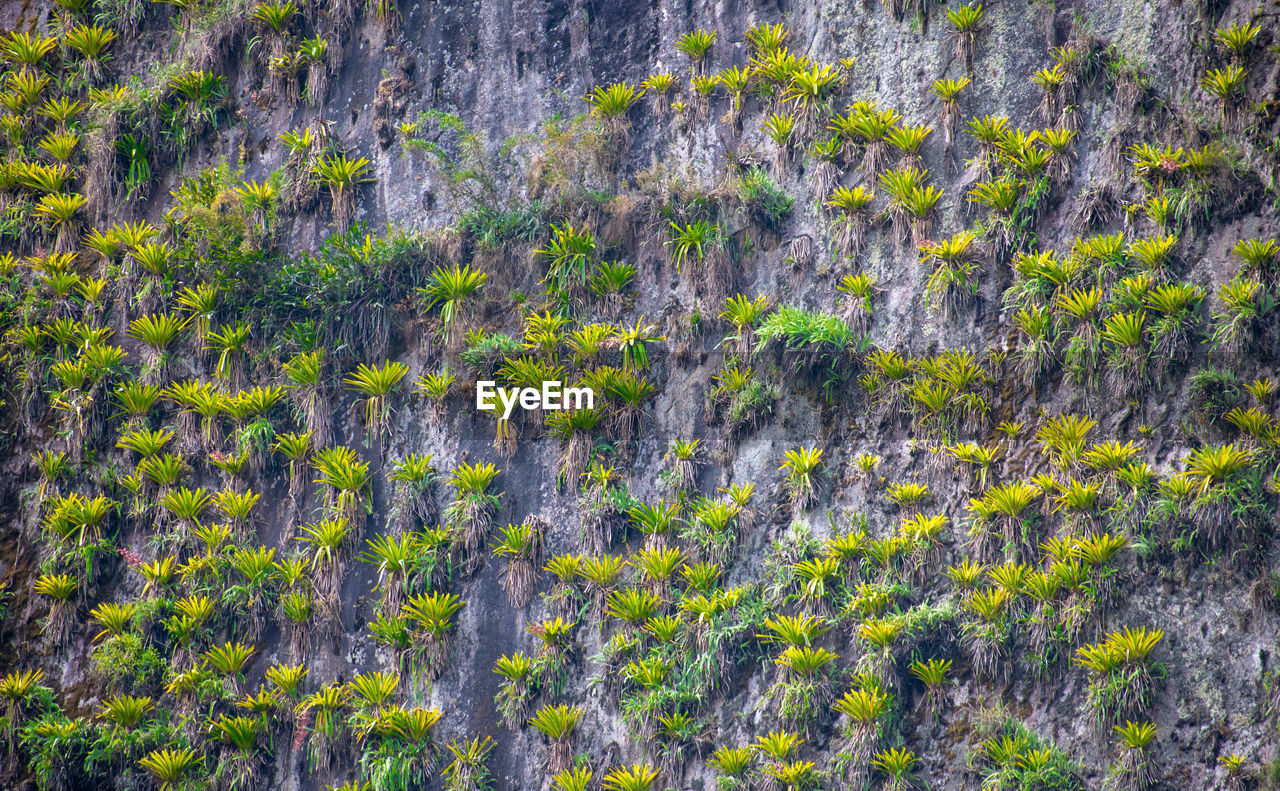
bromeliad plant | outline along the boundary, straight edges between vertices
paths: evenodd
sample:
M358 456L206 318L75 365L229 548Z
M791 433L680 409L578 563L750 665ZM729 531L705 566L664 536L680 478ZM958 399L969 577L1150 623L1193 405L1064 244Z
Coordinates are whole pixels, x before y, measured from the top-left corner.
M11 750L15 747L14 735L17 731L34 712L41 708L48 708L46 704L52 701L52 691L40 684L44 677L44 672L40 670L29 670L24 672L14 671L0 680L0 701L4 708L4 724L5 736Z
M899 246L903 245L908 237L918 246L931 237L935 207L944 192L932 185L925 185L929 171L907 164L897 169L880 174L880 184L892 199L888 210L895 240Z
M1145 346L1146 312L1141 311L1112 314L1105 319L1101 335L1108 346L1107 375L1109 384L1116 395L1125 398L1132 398L1141 393L1147 381L1147 368L1148 352Z
M536 573L540 559L543 537L542 523L535 517L531 516L519 525L508 525L500 530L501 534L493 549L493 557L506 559L506 564L500 575L500 582L512 607L521 610L530 602L536 580Z
M613 769L605 775L601 782L601 788L605 791L651 791L658 776L658 771L647 764L634 764L629 767L624 765Z
M1193 518L1203 532L1210 548L1230 548L1235 538L1249 548L1253 542L1263 507L1257 465L1259 455L1248 448L1230 444L1193 450L1186 458L1187 469L1182 476L1189 482L1194 498L1191 503ZM1256 425L1259 432L1265 432L1272 425L1263 419L1250 420L1242 409L1230 414L1242 425Z
M331 417L329 405L325 395L324 350L317 350L298 354L283 365L283 372L287 381L286 387L298 418L305 428L315 447L327 447L331 432Z
M300 728L294 742L300 746L305 738L312 770L327 774L335 760L339 758L346 734L346 717L342 712L350 703L350 690L345 684L331 683L322 687L313 694L302 699L295 707L295 715L309 715L311 719L309 732ZM299 716L300 722L306 723L304 716Z
M166 748L152 751L138 761L138 765L154 778L158 784L160 791L179 791L189 776L203 766L203 759L197 751L186 747Z
M210 723L210 734L224 745L214 775L221 781L227 783L229 788L248 788L256 781L260 770L259 740L265 722L257 717L243 716L229 717L223 714Z
M89 201L79 193L46 195L42 197L32 211L31 216L43 222L55 235L53 247L56 252L61 253L69 252L73 249L78 230L75 214Z
M601 405L593 408L568 410L549 413L545 419L548 434L558 437L564 446L557 482L559 487L572 486L581 480L584 472L591 461L595 443L592 433L606 418L607 412Z
M611 83L608 87L596 85L584 99L592 107L591 114L600 119L604 126L607 134L614 137L624 136L629 126L627 114L646 91L643 87L638 89L628 82Z
M1238 122L1240 106L1245 95L1244 84L1247 73L1241 66L1232 64L1220 69L1209 69L1200 81L1201 88L1219 101L1220 115L1223 126L1231 127Z
M441 334L447 344L452 344L460 335L457 325L463 317L463 309L468 299L486 284L489 275L481 271L472 271L469 265L460 267L456 265L451 269L437 267L429 278L428 285L418 290L426 299L426 310L439 306L439 313L442 327Z
M843 258L855 259L864 247L866 232L872 223L870 206L876 195L860 185L853 188L838 186L830 194L824 206L835 215L832 223L837 249Z
M936 79L930 89L943 103L941 122L944 134L944 141L946 148L946 157L950 166L951 162L954 140L961 114L957 100L958 94L970 84L970 79L966 77L957 79Z
M1252 22L1241 24L1237 22L1226 28L1216 30L1213 36L1215 43L1231 57L1233 63L1237 63L1241 60L1257 38L1262 29L1259 24Z
M917 660L911 664L909 669L912 675L922 683L926 689L924 704L928 712L935 716L940 713L945 702L946 696L946 686L950 678L952 661L948 659L932 658L926 661Z
M444 512L445 519L458 531L458 541L461 551L464 575L472 573L483 563L483 557L478 551L486 540L493 515L500 506L499 495L488 490L500 471L491 463L481 463L474 465L464 463L455 468L448 483L455 489L455 500Z
M676 42L676 49L690 58L692 74L705 74L707 57L712 46L718 35L717 31L708 32L700 29L682 35Z
M1077 649L1075 661L1090 671L1088 704L1094 715L1096 723L1103 730L1119 721L1144 714L1152 705L1166 674L1165 665L1153 659L1150 655L1163 638L1163 630L1143 627L1132 628L1125 627L1108 635L1105 641Z
M146 315L134 320L130 325L127 335L142 342L147 349L145 378L148 382L163 384L166 378L166 370L169 348L187 326L188 320L167 313L156 315Z
M216 379L229 383L234 388L239 388L244 379L244 358L250 333L250 327L243 322L238 322L233 326L227 325L218 330L210 330L205 350L213 352L217 357L213 372Z
M311 173L314 181L327 187L330 191L332 216L335 226L340 233L346 230L355 211L356 195L359 185L374 180L368 173L370 162L362 157L352 160L343 154L320 157L312 166Z
M976 238L972 232L964 231L939 242L927 241L917 247L922 254L919 263L932 265L933 269L929 276L925 291L927 304L931 307L941 307L944 318L948 317L973 302L977 298L978 284L974 273L978 269L981 252L975 245Z
M301 504L306 494L309 470L309 459L312 448L312 434L308 432L278 434L272 449L288 459L290 520L291 524L296 524L296 519L301 510Z
M1221 306L1212 312L1211 339L1214 349L1221 349L1229 356L1236 356L1250 347L1255 340L1260 328L1261 320L1272 312L1277 304L1277 297L1258 281L1238 273L1231 281L1219 287L1218 296Z
M414 654L420 669L426 673L428 680L435 680L447 664L454 634L454 616L463 607L463 601L455 595L448 593L431 592L414 596L405 601L402 607L403 614L413 625Z
M393 787L403 788L422 787L433 777L438 767L440 748L434 737L434 729L442 714L438 710L421 708L406 708L399 705L380 707L371 722L372 739L366 740L366 744L373 743L360 756L361 770L375 777L384 778Z
M358 511L362 506L367 512L371 507L366 500L371 481L368 462L360 461L355 451L345 447L331 447L315 451L313 458L313 464L319 477L314 482L326 485L325 507L327 511L353 526L357 526Z
M509 728L517 728L526 720L533 701L538 691L541 666L537 659L532 659L521 653L517 652L509 656L503 655L496 662L493 672L502 677L494 702L502 718L502 722Z
M410 454L394 464L390 477L394 490L387 526L394 532L399 533L436 522L438 515L438 509L431 488L437 476L432 455Z
M1120 751L1120 759L1111 769L1111 775L1117 787L1126 791L1144 791L1154 785L1157 779L1157 770L1154 757L1149 749L1157 734L1157 729L1154 723L1128 721L1123 725L1116 725L1113 729Z
M324 520L301 527L298 540L311 545L311 563L317 592L332 611L338 604L344 565L353 536L351 527L344 518Z
M719 314L719 318L729 323L734 329L733 333L725 338L725 342L731 342L734 352L743 359L748 358L753 354L755 343L755 328L769 308L769 300L763 295L758 295L753 299L749 299L744 295L738 294L728 298Z
M751 778L748 774L753 767L754 751L749 747L731 747L725 746L717 749L707 763L718 775L716 779L716 788L720 791L736 791L750 787Z
M421 536L410 531L397 536L377 536L368 540L368 549L359 559L377 566L378 578L373 591L381 593L381 612L388 617L394 617L401 612L404 597L413 594L417 575L425 559L423 540Z
M946 13L947 18L954 27L953 35L955 39L956 54L963 60L967 72L972 73L977 35L981 30L985 13L981 2L948 9Z
M900 748L890 748L879 753L872 759L871 764L887 777L885 787L889 791L908 791L916 786L912 773L918 760L914 753Z
M840 753L850 759L845 763L843 778L855 787L865 786L869 762L880 743L887 721L893 696L887 693L873 676L859 677L859 684L840 698L833 706L834 713L845 718L841 731Z
M806 510L816 499L820 482L818 477L823 463L824 450L820 448L798 448L786 452L779 470L786 470L786 484L793 509Z
M563 300L581 298L593 274L597 245L595 238L588 227L575 228L571 223L561 226L551 225L551 238L546 247L535 252L548 260L548 270L546 278L549 293L559 295Z
M350 389L357 390L365 396L364 415L367 442L376 439L380 442L391 433L390 421L391 408L387 398L408 373L408 366L400 362L387 361L382 367L370 366L361 363L353 374L348 375L344 380Z
M772 701L779 715L789 728L805 729L821 720L829 712L834 695L831 662L839 656L823 647L800 646L788 646L774 662L783 674L774 685L765 692L765 698Z
M781 98L793 108L797 124L796 131L800 138L808 138L812 136L818 115L830 102L832 96L841 85L841 75L831 64L823 65L815 64L806 68L798 68L793 75L790 83Z
M430 406L429 419L437 424L443 416L445 411L445 399L457 377L445 368L437 373L424 373L414 384L414 392L426 398Z
M1008 610L1011 597L1007 589L1000 587L973 590L962 602L964 608L971 615L962 623L961 640L969 655L976 673L984 679L997 680L1007 674L1007 664L1003 661L1007 655L1011 620Z
M549 744L547 758L547 772L554 774L568 770L572 762L572 739L574 731L584 717L584 711L578 706L560 705L556 706L544 706L527 722L545 737Z
M662 460L669 466L660 476L677 496L692 492L696 486L697 470L703 464L700 439L688 440L672 439Z

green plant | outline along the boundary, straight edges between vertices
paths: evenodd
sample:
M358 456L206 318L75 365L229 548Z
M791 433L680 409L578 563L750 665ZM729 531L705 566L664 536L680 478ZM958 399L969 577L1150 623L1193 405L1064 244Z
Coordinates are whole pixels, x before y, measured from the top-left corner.
M1152 757L1147 751L1157 732L1156 726L1151 722L1137 723L1128 720L1124 725L1115 725L1113 730L1118 739L1121 752L1120 760L1112 768L1112 773L1128 788L1138 790L1149 788L1155 783L1157 774Z
M501 530L501 534L493 549L493 556L506 558L507 563L501 578L501 583L513 607L523 608L531 598L536 576L537 563L541 550L542 536L537 524L527 521L517 525L508 525Z
M30 215L42 221L57 233L53 248L59 252L69 252L73 246L76 234L75 216L88 201L85 197L77 193L70 194L54 194L42 196L32 211Z
M595 86L590 94L583 98L592 106L592 114L601 119L609 133L616 135L622 133L628 126L626 115L644 93L644 88L637 89L629 83L619 82L606 86Z
M120 634L128 629L137 609L136 605L130 604L118 604L109 602L99 605L90 611L90 617L103 629L93 638L95 642L103 638Z
M496 661L493 672L503 677L498 692L494 699L504 723L511 727L516 727L526 719L527 713L538 688L540 666L533 660L521 653L517 652L509 656L503 655Z
M802 509L807 509L816 498L818 485L817 474L823 462L824 450L819 448L800 448L787 451L779 468L786 471L787 486L793 506Z
M731 100L731 108L726 117L730 122L736 124L740 117L742 105L742 98L750 85L752 74L750 67L731 66L714 75L714 79L729 93Z
M238 642L233 644L228 642L221 646L216 646L208 650L205 654L205 659L215 670L224 675L235 677L240 676L254 652L254 648L245 646Z
M572 769L567 769L552 776L551 782L556 791L587 791L595 774L589 767L580 766Z
M806 67L802 66L795 70L782 96L782 101L790 104L794 109L796 120L796 132L802 138L807 138L812 134L815 119L821 108L828 103L832 95L842 82L841 75L833 66L813 64Z
M229 717L224 714L210 723L210 731L217 739L234 749L229 759L225 754L217 773L227 778L233 788L245 787L255 779L258 744L264 722L257 717L243 716Z
M615 334L619 341L619 345L622 355L623 367L631 371L641 371L649 367L648 344L665 340L665 336L655 335L656 325L644 323L644 317L640 317L632 327L621 326Z
M341 582L345 549L351 529L346 519L325 519L317 523L301 526L298 540L313 546L312 553L311 566L319 575L316 581L318 592L331 603L336 603Z
M762 129L776 147L775 162L779 168L784 167L789 160L791 148L798 136L796 115L773 113L762 124Z
M955 28L956 51L958 56L962 58L967 71L972 72L973 68L973 60L976 47L976 38L982 24L985 14L981 2L948 9L946 13L947 18Z
M556 774L569 769L572 756L572 734L584 716L583 710L576 706L558 705L560 706L544 706L529 720L529 724L545 736L551 744L547 763L549 772Z
M1200 82L1201 88L1219 100L1222 120L1225 125L1234 121L1238 106L1244 94L1244 81L1247 74L1242 67L1233 64L1221 69L1209 69Z
M1251 22L1246 24L1234 23L1226 28L1216 30L1213 36L1215 42L1235 60L1240 60L1261 31L1261 26Z
M176 300L181 308L188 313L187 323L194 323L194 330L197 342L202 346L207 343L213 317L218 307L218 300L221 290L218 286L207 283L201 283L194 288L187 287L176 295Z
M1280 244L1274 239L1264 239L1252 238L1239 241L1232 248L1232 254L1241 261L1246 269L1260 278L1273 279L1276 273L1273 269L1276 263L1280 258Z
M267 27L274 33L279 34L284 32L288 26L290 21L298 9L293 0L268 0L255 6L249 16Z
M218 356L214 371L214 377L236 383L243 379L243 357L250 334L250 327L242 321L233 326L226 326L219 330L210 330L208 337L209 344L205 347L205 351L214 351Z
M414 637L430 678L435 678L443 670L452 643L453 617L463 606L463 601L455 595L447 593L432 592L409 597L402 606L402 612L416 626Z
M1140 714L1149 708L1164 676L1164 666L1148 658L1163 638L1163 630L1140 627L1134 629L1124 627L1119 631L1110 633L1105 641L1077 649L1075 660L1091 672L1088 702L1099 724L1104 727L1119 720Z
M453 760L444 768L445 788L449 791L482 791L489 788L490 779L485 763L494 746L491 737L477 737L459 742L455 740L448 745L448 749L453 756Z
M752 167L738 176L735 182L735 188L745 211L763 228L773 233L780 233L783 224L793 211L794 199L772 180L764 170L758 167Z
M386 361L383 366L377 367L359 364L356 371L345 378L343 383L365 395L365 425L368 438L376 437L380 439L390 433L390 418L391 412L388 397L391 392L408 373L408 366L400 362Z
M676 42L676 49L690 58L692 71L699 74L705 72L705 62L710 49L718 35L716 31L708 32L700 29L682 35Z
M606 791L650 791L659 773L647 764L634 764L629 767L625 766L616 767L607 773L601 781L601 787Z
M917 246L931 236L933 210L944 192L933 185L923 185L928 176L928 170L919 169L908 163L895 170L881 173L879 177L881 185L892 199L889 211L895 240L900 246L910 234Z
M21 68L23 73L28 73L38 68L40 63L48 53L55 49L57 42L56 38L46 37L37 32L29 33L15 30L9 32L7 36L0 37L0 55L7 61Z
M161 791L178 791L189 774L202 765L203 761L196 751L188 748L164 749L154 750L137 762L139 766L152 775L159 784Z
M462 529L462 547L468 557L474 558L487 533L491 513L499 506L499 497L488 490L499 471L494 464L486 463L472 465L463 463L454 469L449 481L456 493L454 502L446 511L446 518Z
M829 314L804 310L790 306L782 306L761 323L758 334L765 343L781 349L783 361L792 374L821 385L828 393L839 383L841 371L846 355L854 350L856 342L852 329L844 320Z
M480 271L472 271L469 265L461 267L455 266L451 269L437 267L432 274L426 287L419 290L427 299L426 309L438 306L443 329L442 334L448 344L456 337L455 326L462 315L463 307L467 299L487 283L488 274Z
M1260 319L1268 315L1275 309L1277 298L1255 280L1238 274L1220 287L1217 293L1222 306L1212 312L1211 340L1215 350L1219 348L1231 354L1239 353L1254 339Z
M549 288L553 293L572 294L585 288L592 275L592 264L596 251L596 241L589 227L576 228L571 224L567 223L562 226L551 225L552 237L546 247L535 252L546 257L549 261L547 278L551 281Z
M359 184L373 180L371 176L367 175L370 164L366 158L350 159L344 155L335 155L318 158L312 166L311 172L314 179L328 187L331 197L332 218L339 232L345 231L350 223L355 207L356 194Z
M913 786L910 774L918 760L914 753L900 748L892 748L878 753L870 763L887 777L888 787L892 791L903 791Z
M824 205L835 211L838 230L836 237L836 245L841 255L847 258L855 258L861 251L865 242L865 233L870 224L870 212L869 207L876 195L860 185L852 188L838 186L832 191Z
M939 242L925 242L919 246L922 256L919 263L932 265L933 269L926 284L926 302L931 306L941 307L945 316L950 315L974 300L979 287L974 274L978 267L979 254L974 247L975 237L972 232L961 232Z
M708 254L723 244L718 225L701 220L683 226L670 222L671 239L665 244L672 248L672 262L679 273L685 265L692 263L695 269L700 270Z
M926 661L917 660L910 665L909 670L926 688L925 704L928 710L936 714L940 711L945 695L944 685L948 682L952 664L951 660L945 659L932 658Z

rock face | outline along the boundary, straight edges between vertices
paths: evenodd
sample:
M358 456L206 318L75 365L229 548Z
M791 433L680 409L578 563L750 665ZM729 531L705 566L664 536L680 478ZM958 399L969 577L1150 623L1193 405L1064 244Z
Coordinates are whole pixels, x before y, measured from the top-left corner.
M30 258L5 276L4 534L0 562L9 595L0 640L5 671L41 670L55 702L22 702L2 781L10 788L141 788L156 780L138 762L163 746L189 747L206 760L187 779L211 787L321 789L354 779L397 788L371 767L387 732L345 727L328 762L311 760L316 712L279 703L260 736L251 781L233 786L234 753L209 728L276 665L305 664L302 697L375 671L400 671L395 703L438 710L436 775L409 788L549 788L548 743L534 728L502 722L500 657L541 655L540 625L560 614L572 623L559 690L547 670L521 721L545 705L581 706L571 752L600 779L621 765L652 764L656 788L1204 789L1277 787L1277 398L1261 382L1278 379L1280 255L1264 244L1277 236L1278 9L1245 2L991 2L978 23L968 70L952 6L915 2L404 2L387 19L348 0L312 0L274 36L244 0L194 7L98 1L94 11L120 32L99 88L118 81L133 93L115 100L77 88L67 46L42 63L85 103L69 187L87 197L77 232L148 220L172 251L168 272L149 276L130 245L105 258L77 243L79 276L108 278L102 300L60 299L44 286L56 234L35 221L36 189L11 186L3 251ZM435 679L425 625L408 619L413 647L397 654L371 630L387 585L365 553L369 538L437 527L403 515L401 462L426 455L437 473L422 495L445 532L406 594L449 593L461 599ZM350 447L368 468L331 613L319 606L327 565L301 529L342 513L312 464L295 507L279 436L308 429L291 365L314 345L326 351L318 398L333 414L329 447ZM534 361L567 380L650 382L633 432L617 389L600 393L600 423L575 429L520 412L495 442L495 419L474 409L474 382L509 358ZM805 130L781 153L765 124L804 108L758 68L736 116L725 84L699 97L679 40L692 30L715 32L701 74L762 62L746 32L781 23L789 53L833 74ZM682 620L670 642L598 609L586 576L575 579L573 607L558 611L549 559L598 552L632 561L615 588L653 591L658 613ZM272 571L254 635L231 546L300 555L316 593L309 651L293 657L279 603L290 585ZM196 315L178 298L202 282L219 286L215 333L244 321L250 335L228 378L188 325L159 367L131 322L148 314ZM194 404L163 396L141 420L107 409L114 387L133 379L164 387L193 378L238 401L256 385L290 393L261 412L225 404L206 437ZM881 175L912 165L911 156L851 125L889 108L897 128L930 127L914 163L942 197L913 223L887 181L862 168L869 149L883 149ZM645 579L640 551L654 548L624 506L662 502L678 513L664 544L720 569L701 618L687 578ZM547 248L568 225L595 237L583 267L621 260L636 270L615 311L602 293L554 280ZM75 388L54 369L84 347L53 340L59 318L110 328L128 357L111 373ZM339 152L369 160L353 209L364 230L337 247L331 187L309 187L308 165ZM533 599L513 608L493 546L503 525L541 526ZM260 493L249 522L209 548L190 531L235 519L212 503L187 525L163 497L177 490ZM255 648L239 679L196 695L166 684L229 641ZM137 653L108 665L95 607L138 604L124 632L155 650L164 676L148 677ZM780 617L823 619L811 645L833 655L811 678L781 665ZM169 431L186 464L178 481L152 476L120 439L141 427ZM418 293L461 265L488 274L446 339L439 305ZM367 431L365 398L346 378L390 360L408 367L389 395L386 431ZM582 99L598 86L640 83L661 72L676 77L665 98L652 88L613 124ZM71 494L112 501L96 553L59 534ZM845 256L827 183L876 193L862 217L864 247ZM145 736L113 743L99 710L120 693L154 698ZM1154 650L1091 671L1076 652L1134 628L1161 631ZM795 732L801 744L779 761L757 749L744 777L728 777L709 760L720 748L751 747L772 732ZM496 464L489 515L468 521L456 477L460 464ZM179 599L204 595L223 605L186 648L165 625ZM55 35L74 27L42 2L0 9L4 29ZM205 119L190 116L175 81L196 69L226 78ZM56 607L36 582L58 573L76 582L65 638L42 626ZM465 785L448 745L488 737L485 786ZM835 700L879 689L890 698L863 736ZM747 347L737 347L726 297L767 300ZM123 134L147 139L152 178L130 193ZM796 504L797 449L821 449L812 498ZM1203 84L1207 70L1243 68L1238 97L1222 103ZM139 564L170 556L190 564L169 586L147 585ZM678 232L713 223L718 238L677 267ZM48 120L28 121L8 159L36 162ZM615 326L597 354L574 353L569 334L598 321ZM568 319L548 347L525 335L531 318L558 310ZM242 181L276 185L265 222L244 205ZM1146 749L1124 749L1112 727L1131 721L1156 726ZM448 370L458 377L439 407L413 382ZM1215 40L1215 31L1254 24L1260 29L1238 56ZM695 440L699 465L683 490L673 443ZM841 557L824 591L806 583L804 562ZM964 78L952 129L934 80ZM1070 414L1097 421L1074 446L1052 430ZM952 662L936 694L912 668L933 658ZM913 785L891 779L887 749L911 751ZM66 452L69 472L48 481L32 454ZM1007 118L1006 134L984 146L968 123ZM281 136L309 128L322 140L295 157ZM1006 211L977 199L994 182L1014 191ZM318 64L290 55L313 36L328 40ZM1192 289L1176 310L1152 295L1178 282ZM1101 300L1082 320L1066 304L1095 287ZM31 724L65 720L76 723L62 744ZM484 362L481 330L515 339ZM1022 481L1033 489L1025 508L996 502ZM840 142L829 173L813 147L834 134ZM1124 316L1144 321L1135 345L1116 339ZM1226 446L1240 469L1196 465ZM847 279L870 275L866 316ZM1143 685L1151 691L1133 706L1105 702ZM648 686L635 678L649 660L668 674ZM986 466L964 455L966 441L996 454ZM45 332L34 353L16 334L31 325ZM649 324L646 366L630 342ZM245 450L245 472L230 475L224 462ZM733 506L730 488L750 485L748 505ZM1005 597L985 616L975 597ZM986 564L966 583L962 564Z

